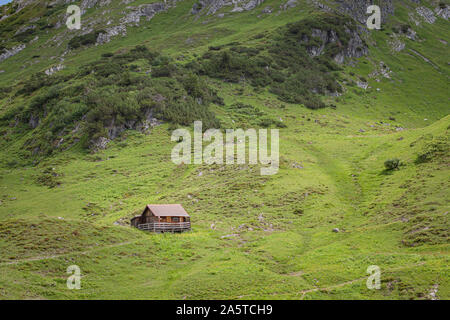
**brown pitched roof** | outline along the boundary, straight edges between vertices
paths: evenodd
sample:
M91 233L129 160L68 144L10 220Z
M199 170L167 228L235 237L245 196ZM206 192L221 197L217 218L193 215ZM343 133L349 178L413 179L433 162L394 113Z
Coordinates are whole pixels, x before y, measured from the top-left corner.
M188 214L180 204L149 204L146 206L146 210L147 208L156 216L168 216L185 217L189 217L189 215Z

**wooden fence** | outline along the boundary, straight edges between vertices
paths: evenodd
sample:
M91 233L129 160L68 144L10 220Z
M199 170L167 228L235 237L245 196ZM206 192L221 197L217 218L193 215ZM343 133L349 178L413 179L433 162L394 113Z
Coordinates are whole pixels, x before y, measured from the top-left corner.
M191 229L191 227L190 222L166 223L168 222L153 222L155 223L151 223L139 224L137 227L142 230L152 231L155 232L178 232L187 231Z

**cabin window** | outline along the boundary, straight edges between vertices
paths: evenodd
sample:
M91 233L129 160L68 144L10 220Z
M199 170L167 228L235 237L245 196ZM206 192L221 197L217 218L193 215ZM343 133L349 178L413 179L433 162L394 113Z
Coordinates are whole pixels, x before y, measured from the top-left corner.
M172 222L180 222L180 218L178 217L172 217Z

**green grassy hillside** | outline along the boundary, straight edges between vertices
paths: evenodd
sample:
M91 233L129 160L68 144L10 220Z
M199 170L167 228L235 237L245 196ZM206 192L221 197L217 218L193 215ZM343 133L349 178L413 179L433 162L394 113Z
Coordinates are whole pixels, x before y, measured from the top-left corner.
M157 1L113 1L106 5L97 2L81 16L88 29L70 31L63 25L56 28L67 5L37 1L22 8L23 0L4 6L0 26L2 53L24 43L27 48L0 62L0 227L0 299L384 299L446 299L450 298L449 241L449 106L448 21L434 9L446 7L445 1L393 1L394 14L386 16L381 30L368 31L350 15L345 15L336 1L320 1L336 12L323 11L309 1L298 1L291 8L278 1L268 0L251 10L231 13L228 5L208 15L209 6L195 14L190 11L198 1L179 1L149 19L142 17L138 25L126 23L126 36L112 36L110 42L77 44L121 22L128 7ZM280 132L280 171L274 176L260 176L259 165L175 165L171 160L171 131L182 126L191 130L193 121L201 118L208 127L233 128L278 128ZM151 234L129 227L129 219L143 210L146 203L181 203L191 217L193 231L181 234ZM355 35L345 30L357 31L367 52L359 57L346 57L344 63L336 63L334 57ZM326 43L323 55L311 56L310 49L321 44L313 34L317 28L336 32L341 47ZM81 291L66 289L66 267L76 264L82 269ZM366 267L377 264L381 270L381 290L368 290ZM146 119L148 110L158 121L145 131L135 124ZM429 24L415 8L430 7L436 20ZM392 171L385 168L385 161L399 158L400 166ZM94 146L98 138L108 138L105 150ZM61 64L63 68L48 76L44 71ZM393 47L398 41L406 46L398 52ZM119 129L116 137L107 130ZM28 24L36 27L23 31Z

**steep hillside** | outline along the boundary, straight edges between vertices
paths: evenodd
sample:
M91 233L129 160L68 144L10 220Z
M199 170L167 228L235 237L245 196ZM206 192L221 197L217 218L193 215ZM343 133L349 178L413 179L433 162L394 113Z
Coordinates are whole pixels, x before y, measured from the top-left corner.
M0 298L37 298L296 299L446 299L450 298L449 251L449 74L449 3L445 1L381 1L382 29L367 30L365 10L371 1L240 0L158 1L125 0L41 1L16 0L0 9ZM280 168L276 175L260 176L260 165L175 165L171 160L171 131L182 126L191 130L194 120L202 120L205 128L275 128L280 130ZM141 212L146 203L181 203L192 216L193 231L181 234L150 234L129 227L129 218ZM66 289L67 266L78 264L83 274L81 291ZM82 10L80 31L66 28L67 6L76 3ZM381 268L381 290L367 289L367 267L374 264Z

